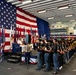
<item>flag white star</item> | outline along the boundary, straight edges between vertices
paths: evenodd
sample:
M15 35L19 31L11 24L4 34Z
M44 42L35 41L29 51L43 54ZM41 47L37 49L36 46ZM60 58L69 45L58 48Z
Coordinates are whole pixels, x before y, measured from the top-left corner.
M14 19L11 20L14 21Z
M13 24L12 26L14 26Z
M14 14L16 14L15 12Z
M5 21L4 24L6 24Z
M9 22L12 23L12 22L13 21Z
M16 24L15 21L14 24Z
M8 26L5 27L8 28Z
M11 23L7 24L10 25L10 24Z
M10 18L7 19L10 20Z
M8 14L10 14L9 12Z
M10 11L11 13L13 12L11 11Z
M4 13L6 13L5 10Z
M10 8L11 7L7 8L10 9Z
M6 15L7 17L9 16L7 15Z
M8 4L5 5L8 6Z
M13 9L16 10L16 8Z
M0 14L3 15L3 13Z
M3 4L3 0L1 3Z
M6 17L3 18L6 19Z
M3 8L4 7L0 8L3 9Z
M12 18L12 16L9 17Z
M2 19L1 19L2 21L4 20Z
M8 20L5 21L8 22Z
M15 9L11 10L14 11L14 10Z
M6 7L5 5L4 8Z
M8 11L8 10L9 9L5 10Z
M14 16L14 21L16 19Z
M13 13L12 16L14 16Z
M11 6L10 6L11 8L13 7Z

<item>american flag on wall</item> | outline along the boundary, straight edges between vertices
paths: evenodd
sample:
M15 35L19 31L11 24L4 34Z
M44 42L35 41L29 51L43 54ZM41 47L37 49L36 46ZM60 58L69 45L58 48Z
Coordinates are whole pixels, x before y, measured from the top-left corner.
M13 33L17 32L15 33L19 34L19 36L23 38L24 35L30 33L31 32L30 28L31 26L32 30L36 30L36 36L38 36L38 31L37 26L36 17L26 12L21 9L17 8L9 3L8 3L4 0L0 0L0 9L1 7L0 12L0 29L2 26L2 24L5 29L5 44L4 51L7 52L10 48L10 39L11 41L10 36L12 33L10 33L11 31L11 27L12 25L12 30L16 32Z
M30 29L31 31L30 30L31 39L31 43L35 43L36 40L34 39L38 38L36 36L36 30L32 30L32 28Z

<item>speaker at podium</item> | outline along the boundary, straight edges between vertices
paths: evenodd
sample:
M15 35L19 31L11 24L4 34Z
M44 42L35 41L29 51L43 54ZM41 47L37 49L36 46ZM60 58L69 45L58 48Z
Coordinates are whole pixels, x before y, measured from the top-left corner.
M31 43L31 35L27 34L29 35L25 35L25 42L26 44Z

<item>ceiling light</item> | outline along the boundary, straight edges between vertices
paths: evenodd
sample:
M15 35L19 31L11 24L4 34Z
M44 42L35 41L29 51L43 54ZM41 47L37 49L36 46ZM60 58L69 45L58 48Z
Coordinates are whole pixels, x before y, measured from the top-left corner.
M74 20L69 20L72 21L76 21Z
M16 0L14 0L9 0L6 2L12 2Z
M67 15L64 17L72 17L74 15Z
M52 1L48 0L44 0L40 1L42 0L38 0L36 1L34 0L32 1L36 3L33 3L29 5L29 4L26 6L21 6L21 8L25 8L24 7L28 9L29 7L30 9L36 7L34 8L39 7L42 5L42 6L43 6L51 4L56 2L63 1L61 0ZM39 5L40 3L41 5ZM38 2L37 3L37 1L38 1ZM47 3L47 1L48 1L48 2ZM32 6L32 7L31 8L31 6Z
M55 18L53 17L48 17L48 20L53 19Z
M62 22L59 21L56 23L60 24Z
M26 0L28 1L23 1L22 4L27 4L32 2L32 0Z
M45 10L40 10L36 12L40 13L45 13L47 11Z
M69 8L70 7L66 5L65 6L61 6L57 8L60 10Z

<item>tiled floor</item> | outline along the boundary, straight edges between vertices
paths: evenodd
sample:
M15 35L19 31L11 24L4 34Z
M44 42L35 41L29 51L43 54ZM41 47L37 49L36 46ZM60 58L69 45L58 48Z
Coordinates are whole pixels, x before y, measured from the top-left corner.
M8 63L5 59L4 61L0 63L0 75L53 75L52 72L53 74L53 70L49 71L51 72L46 72L42 71L45 69L38 71L35 70L37 66L38 65L29 65L28 67L30 68L27 69L27 65L25 64L20 65L18 62L18 64ZM67 64L63 66L63 69L56 75L76 75L76 55L74 55L74 56L70 62L70 63Z

